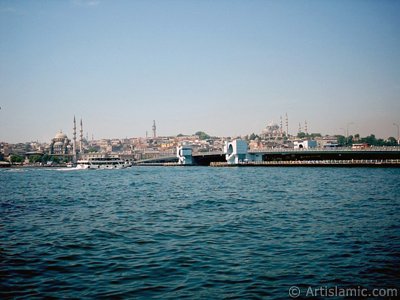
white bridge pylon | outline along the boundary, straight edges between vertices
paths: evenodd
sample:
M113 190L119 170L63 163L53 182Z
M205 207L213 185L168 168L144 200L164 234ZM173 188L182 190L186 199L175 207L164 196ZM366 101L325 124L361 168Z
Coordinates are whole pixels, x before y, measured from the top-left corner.
M185 165L192 165L193 163L192 152L192 148L189 146L183 146L183 145L177 147L177 152L178 164Z
M248 150L248 146L246 141L239 139L235 139L237 140L229 141L231 142L226 141L224 147L224 151L227 163L230 164L238 164L245 161L247 158Z
M248 145L246 141L241 139L237 139L230 142L226 141L224 147L224 151L227 163L230 164L237 164L251 162L261 162L263 159L263 153L258 153L248 152Z

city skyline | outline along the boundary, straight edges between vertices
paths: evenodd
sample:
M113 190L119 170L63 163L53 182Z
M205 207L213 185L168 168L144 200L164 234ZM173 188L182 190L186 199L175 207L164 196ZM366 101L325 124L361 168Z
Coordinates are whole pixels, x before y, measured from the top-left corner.
M146 130L151 136L153 119L157 121L157 132L160 137L204 131L213 136L235 136L260 133L271 120L277 123L287 113L289 117L289 134L295 134L299 125L306 121L310 133L375 135L382 138L397 137L397 128L392 123L399 124L400 100L400 3L393 1L217 1L73 1L0 2L0 142L49 141L59 129L72 137L72 117L83 118L86 132L97 138L145 137Z
M280 125L279 122L270 122L261 130L257 132L251 132L240 135L225 135L221 136L215 135L209 135L211 138L227 138L231 139L242 138L248 139L248 137L254 135L258 138L265 135L265 130L275 130L270 128L276 128L281 132L279 136L283 137L287 137L291 140L305 139L310 138L312 139L317 138L345 137L349 137L366 138L373 135L378 139L386 140L387 139L375 135L375 132L364 136L357 132L349 132L350 125L354 125L354 123L348 123L346 128L340 128L341 132L331 134L320 132L316 132L308 130L307 120L305 120L304 124L298 123L298 129L287 134L285 122ZM102 137L94 137L93 133L83 132L82 117L80 123L79 147L82 148L82 141L86 141L115 140L138 139L145 139L150 140L163 138L184 137L191 137L204 134L207 135L208 133L201 130L191 133L182 133L167 135L158 135L155 131L155 120L153 120L151 132L147 130L144 135L138 136L134 136L118 137L114 136ZM74 116L72 124L73 124L72 130L67 130L59 129L53 132L53 137L49 138L50 142L56 136L60 134L64 134L73 141L75 139L77 127L75 121L76 117ZM2 142L14 144L25 143L41 143L48 144L49 140L41 140L29 139L31 140L12 142L3 140ZM394 123L392 125L396 126L397 134L387 138L394 138L398 141L399 131L400 124Z

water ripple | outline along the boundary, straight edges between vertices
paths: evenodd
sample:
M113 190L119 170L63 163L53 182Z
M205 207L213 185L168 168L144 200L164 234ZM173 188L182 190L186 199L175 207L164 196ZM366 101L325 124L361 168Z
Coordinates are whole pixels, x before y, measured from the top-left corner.
M399 169L272 168L175 168L141 167L111 172L64 172L35 169L13 172L0 169L0 278L0 298L120 298L151 299L286 299L288 288L293 285L301 287L335 285L343 287L362 286L374 288L400 286L398 268L400 264Z

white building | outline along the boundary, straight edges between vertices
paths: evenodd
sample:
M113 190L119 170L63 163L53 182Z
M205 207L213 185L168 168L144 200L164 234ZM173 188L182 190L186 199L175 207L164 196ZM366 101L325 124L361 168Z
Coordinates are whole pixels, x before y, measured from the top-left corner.
M294 141L294 149L305 149L316 148L317 146L317 142L314 140L303 140L299 141Z

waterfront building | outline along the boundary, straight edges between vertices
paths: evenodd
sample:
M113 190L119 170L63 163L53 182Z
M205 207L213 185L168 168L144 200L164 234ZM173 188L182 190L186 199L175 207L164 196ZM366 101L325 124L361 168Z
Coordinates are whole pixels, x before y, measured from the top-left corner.
M10 147L9 153L11 154L23 156L27 152L31 150L30 148L30 144L28 143L17 143L15 144L11 144Z
M317 142L318 147L323 148L336 148L340 146L338 143L337 137L333 136L329 136L327 135L323 137L316 137L315 139Z
M11 152L10 145L7 143L4 142L0 143L0 153L4 156L2 157L7 157L9 156Z

